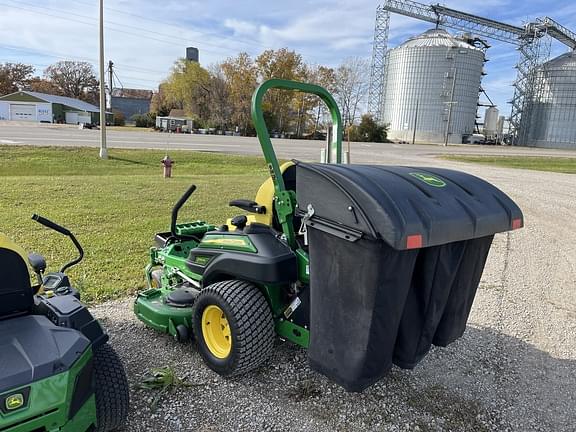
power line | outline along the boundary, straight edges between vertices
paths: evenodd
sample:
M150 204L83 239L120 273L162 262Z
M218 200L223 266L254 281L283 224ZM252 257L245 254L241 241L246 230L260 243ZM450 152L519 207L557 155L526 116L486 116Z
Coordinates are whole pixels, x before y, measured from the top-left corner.
M170 26L178 29L203 35L217 37L221 39L225 39L240 43L271 49L269 45L266 45L254 40L247 40L211 32L204 32L197 30L192 30L163 21L153 19L112 8L105 7L105 9L152 22ZM189 43L196 42L200 45L212 46L225 52L236 54L238 53L225 46L204 41L200 42L189 39L154 31L149 29L106 20L107 24L130 28L147 33L155 34L172 39L178 39ZM171 44L171 42L159 39L111 28L107 26L109 30L145 38ZM34 5L14 0L8 0L20 4L41 9L57 12L63 12L56 9ZM301 52L300 54L304 57L313 58L317 57L322 58L329 58L326 56ZM89 16L74 13L66 11L66 14L92 20L96 19ZM39 14L43 14L42 13L15 6L3 5L16 8L26 11ZM76 22L78 22L64 17L45 14L45 15ZM219 53L202 48L203 51L216 54ZM76 2L92 6L92 4L77 0ZM95 24L82 22L89 25L97 25Z
M68 54L60 53L49 51L41 51L22 47L14 46L0 45L0 48L3 49L37 55L47 57L59 59L67 59L74 58L78 60L85 61L92 63L96 63L96 59L84 57ZM161 74L166 74L166 71L159 71L148 69L136 67L132 67L128 65L124 65L119 63L114 63L117 65L122 65L124 69L132 71L137 73L148 72L156 73ZM35 64L32 65L46 67L50 65L43 65L39 63Z
M18 9L28 13L46 16L77 23L79 23L97 27L99 25L94 22L90 22L73 19L58 15L27 9L23 7L16 6L4 3L0 3L0 6L4 6L10 8ZM174 42L169 40L161 39L137 33L129 32L111 27L108 25L104 27L111 31L138 37L163 43L173 46ZM218 45L205 42L202 44L216 47L216 48L232 54L234 51L222 47ZM56 10L39 6L26 5L32 7L45 9L53 11L60 13L61 12ZM68 13L69 15L73 15L89 19L93 19L93 18L77 14ZM203 51L216 54L220 53L208 49L202 48ZM146 29L141 29L136 27L132 27L138 29L147 33L158 33L156 32L152 32ZM113 25L120 25L124 27L131 27L123 24L109 23ZM172 36L162 35L173 39L175 38ZM188 42L191 42L191 40L179 38Z
M270 47L262 43L253 39L241 39L234 37L213 32L204 32L196 30L191 30L195 33L206 36L215 36L224 39L232 40L232 41L250 45L255 45L263 47L267 49ZM144 20L169 26L179 29L183 29L188 30L181 26L165 21L150 18L145 16L132 13L109 7L105 7L105 9ZM76 4L77 3L93 6L93 4L79 0L76 0Z
M136 30L154 34L172 39L178 39L189 43L192 42L196 42L203 45L212 46L219 49L223 49L229 52L233 52L228 48L221 45L208 42L204 42L195 41L192 39L159 32L145 28L134 26L123 23L119 23L108 20L104 21L109 25L114 25L126 28L131 28ZM97 21L97 19L89 16L47 7L35 5L15 0L8 0L15 3L39 9L42 9L55 12L78 17ZM189 31L191 30L180 27L181 30ZM193 32L202 34L202 32L192 31ZM203 49L204 51L211 52L211 51Z

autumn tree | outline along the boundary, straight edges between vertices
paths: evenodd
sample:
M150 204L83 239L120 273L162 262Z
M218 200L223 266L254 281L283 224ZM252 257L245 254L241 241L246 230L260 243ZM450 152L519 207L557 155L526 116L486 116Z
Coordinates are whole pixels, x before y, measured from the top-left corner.
M301 81L305 79L306 75L306 66L299 54L286 48L275 50L266 50L256 58L255 62L259 78L262 81L274 78ZM297 118L296 125L296 129L299 129L298 123L302 120L301 116L305 111L306 97L301 94L299 95L292 91L273 89L265 95L263 102L263 109L267 115L270 123L269 128L284 132L289 124L290 113L295 112Z
M20 63L5 63L0 65L0 96L12 93L25 88L27 84L32 77L34 70L33 66Z
M221 65L223 75L228 88L229 98L229 102L232 109L231 121L238 126L244 135L251 129L251 108L250 104L253 93L257 86L257 70L251 57L246 53L241 53L237 56L226 60Z
M56 95L63 95L61 89L51 81L49 80L38 77L34 77L28 81L25 87L28 90L36 92L49 94Z
M166 83L161 83L159 86L158 91L154 93L153 98L152 96L150 111L158 116L168 116L170 112L173 108L177 108L177 105L171 100L169 98L167 94Z
M368 77L369 65L367 61L356 57L346 59L335 71L334 82L334 92L341 111L345 130L354 123L360 114L361 110L361 105L367 94L369 84Z
M73 61L60 61L46 68L44 72L44 77L53 84L60 94L69 97L76 98L96 103L98 99L98 90L99 82L96 76L93 66L89 62Z
M207 70L201 67L199 63L185 59L179 59L175 64L169 77L164 83L167 101L176 107L184 110L196 120L208 119L209 115L210 95L209 91L210 75Z

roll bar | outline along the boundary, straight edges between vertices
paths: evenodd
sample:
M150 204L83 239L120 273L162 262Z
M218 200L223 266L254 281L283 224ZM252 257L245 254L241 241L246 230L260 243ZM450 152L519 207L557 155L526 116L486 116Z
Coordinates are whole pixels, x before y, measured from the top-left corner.
M334 99L328 91L317 85L281 79L270 79L261 84L256 90L253 95L251 109L252 118L264 156L268 165L275 189L276 193L284 191L285 187L279 165L264 118L262 107L262 101L264 96L268 90L273 88L277 89L294 90L319 96L326 104L330 112L332 120L332 140L330 144L330 150L335 156L336 163L341 163L342 155L342 123L340 111Z

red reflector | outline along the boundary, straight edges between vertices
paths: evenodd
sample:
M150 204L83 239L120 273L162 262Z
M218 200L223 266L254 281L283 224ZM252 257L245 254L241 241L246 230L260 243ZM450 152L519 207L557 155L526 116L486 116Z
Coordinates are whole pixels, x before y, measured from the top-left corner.
M518 218L517 219L513 219L512 224L512 230L518 229L523 227L523 223L522 219Z
M406 245L407 249L410 249L421 248L423 243L422 240L422 236L418 234L416 235L411 235L407 237L407 241Z

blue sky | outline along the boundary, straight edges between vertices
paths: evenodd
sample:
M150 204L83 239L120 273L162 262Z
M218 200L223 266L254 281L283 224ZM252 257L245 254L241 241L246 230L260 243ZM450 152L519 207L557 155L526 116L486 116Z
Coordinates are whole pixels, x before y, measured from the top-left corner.
M125 87L154 89L167 74L175 59L184 55L186 45L200 48L200 61L205 66L221 61L241 51L256 55L266 48L287 47L301 53L308 63L335 66L348 56L370 57L377 1L360 0L224 1L220 0L198 1L105 0L106 42L106 59L115 61L117 75ZM98 54L97 0L0 0L0 62L19 61L35 65L38 75L49 64L62 59L75 59L96 62ZM444 2L447 6L517 25L539 16L547 15L576 30L576 3L568 0L549 0L519 1L508 0L452 1ZM489 95L506 115L510 111L507 102L511 97L517 54L513 46L493 41L488 53L487 73L482 84ZM429 24L394 14L391 19L390 46L395 46L407 38L430 28ZM557 44L553 46L554 56L566 50Z

